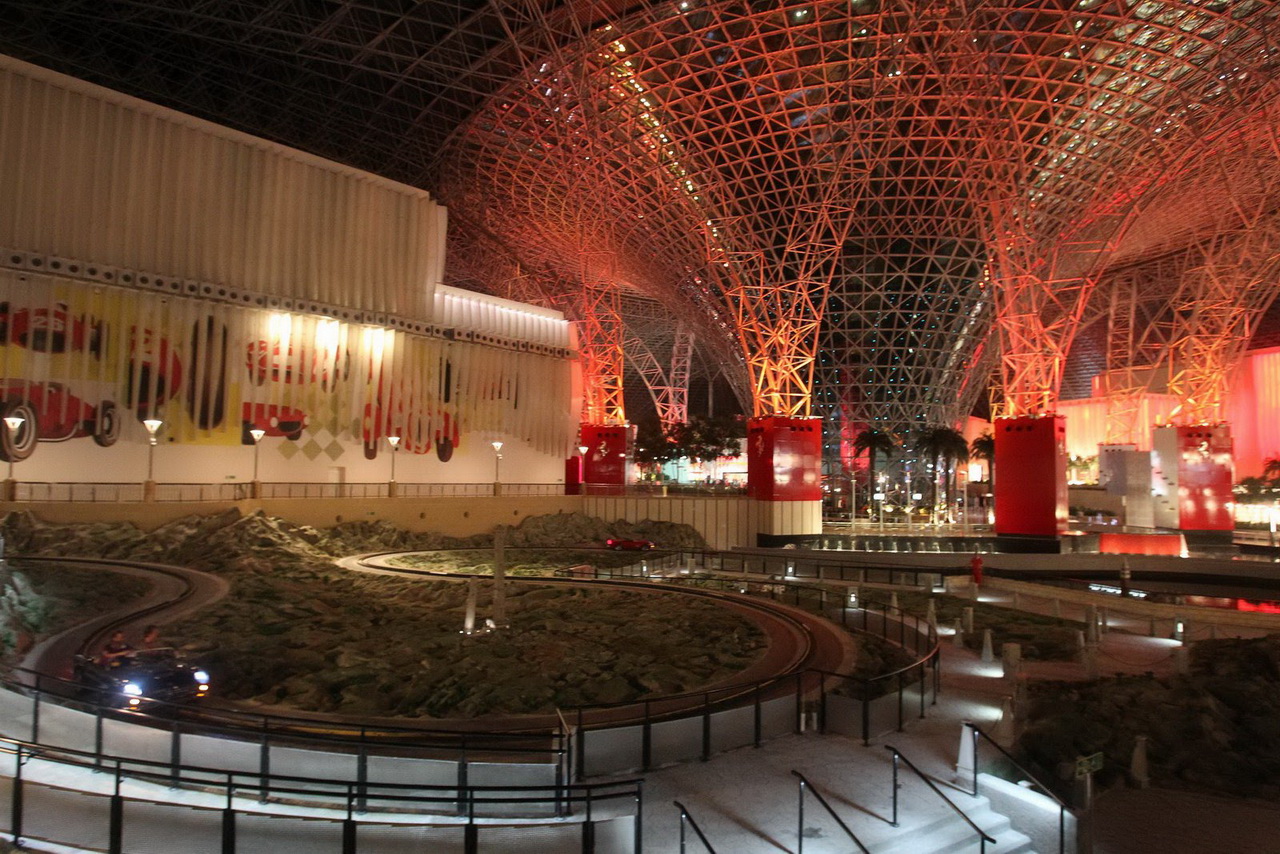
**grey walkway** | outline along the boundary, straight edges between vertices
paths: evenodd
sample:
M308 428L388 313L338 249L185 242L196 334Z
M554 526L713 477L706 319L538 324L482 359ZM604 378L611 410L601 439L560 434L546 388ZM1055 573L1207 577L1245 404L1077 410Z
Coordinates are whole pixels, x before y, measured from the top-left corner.
M870 747L844 737L805 733L714 757L709 761L658 770L645 777L645 852L679 852L677 800L687 806L718 853L798 852L797 781L789 772L797 769L823 790L843 820L867 844L877 851L893 831L886 822L891 806L890 743L936 779L942 789L964 806L967 796L945 785L953 780L963 720L970 719L989 732L999 729L1002 705L1011 692L1010 683L1001 677L1000 664L984 664L978 655L954 646L944 637L942 693L923 721L912 719L906 731L876 738ZM1118 789L1102 793L1096 801L1093 850L1099 854L1217 854L1277 854L1280 850L1280 804L1157 790ZM1110 632L1102 636L1098 665L1101 674L1171 670L1175 643L1163 637L1148 637L1149 621L1112 616L1111 621L1136 633ZM804 854L857 850L811 798L805 806ZM925 822L945 807L935 795L904 775L900 808L903 828ZM1084 679L1080 664L1028 664L1025 669L1030 677ZM1053 604L1022 597L1018 606L1048 613ZM1012 605L1009 594L984 590L981 599ZM1085 610L1063 603L1063 617L1080 619ZM700 842L690 838L686 851L703 852ZM904 842L902 854L928 854ZM1164 623L1156 631L1171 634L1172 623Z

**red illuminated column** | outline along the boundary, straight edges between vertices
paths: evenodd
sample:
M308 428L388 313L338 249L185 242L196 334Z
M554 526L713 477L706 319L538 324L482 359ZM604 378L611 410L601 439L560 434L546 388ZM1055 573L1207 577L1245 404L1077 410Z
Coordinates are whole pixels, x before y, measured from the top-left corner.
M995 489L996 533L1002 535L1042 537L1056 537L1065 532L1068 518L1066 473L1067 463L1065 419L1058 415L999 418L995 422Z
M776 416L751 418L748 423L748 494L760 504L760 545L767 546L794 540L797 535L821 534L821 479L822 419Z
M1190 532L1231 532L1234 528L1232 487L1234 478L1233 447L1229 424L1220 423L1211 425L1164 426L1153 429L1152 454L1152 486L1156 526Z
M593 494L621 494L624 490L627 462L629 427L625 425L584 425L580 426L582 445L588 448L583 456L582 484L586 493Z

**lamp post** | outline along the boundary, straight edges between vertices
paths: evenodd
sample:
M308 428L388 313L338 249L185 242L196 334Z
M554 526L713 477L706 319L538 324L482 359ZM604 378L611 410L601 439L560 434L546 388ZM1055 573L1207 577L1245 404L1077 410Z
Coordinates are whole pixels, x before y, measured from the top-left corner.
M5 417L4 420L9 436L11 448L17 445L16 439L18 432L26 422L23 416L11 415ZM14 460L11 454L8 463L8 473L4 491L4 497L6 501L16 501L16 483L14 479Z
M252 439L254 448L253 459L253 475L251 483L251 497L257 499L261 497L261 492L259 478L259 446L260 442L265 435L265 430L258 428L253 428L249 432Z
M396 458L401 439L400 435L390 435L385 438L392 450L391 459L391 471L390 480L388 484L388 496L393 498L397 496L397 488L395 474Z
M587 494L587 482L586 455L589 449L586 445L579 445L577 448L579 455L579 486L580 494Z
M849 522L850 532L852 533L856 521L857 511L857 502L856 471L850 467L849 472L850 498L850 513Z
M157 443L157 433L163 424L162 420L154 418L147 418L142 422L149 434L148 451L148 462L147 475L144 485L144 501L155 501L155 482L153 477L154 465L154 450Z
M495 472L493 493L496 497L501 495L501 486L500 469L502 457L501 450L503 446L503 442L494 440L491 444L495 453Z
M880 531L883 533L885 528L884 515L884 503L887 478L884 474L878 475L878 490L873 497L876 500L878 507L877 513Z

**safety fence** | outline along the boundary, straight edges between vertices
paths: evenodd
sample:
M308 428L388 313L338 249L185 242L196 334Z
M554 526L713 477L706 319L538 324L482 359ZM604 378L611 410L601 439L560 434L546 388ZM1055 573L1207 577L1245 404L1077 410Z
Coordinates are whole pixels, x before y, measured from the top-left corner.
M121 708L117 698L104 691L92 691L73 681L20 669L11 677L0 680L0 734L56 749L73 750L95 758L96 767L114 756L169 762L174 768L188 760L267 778L276 772L305 774L322 769L360 785L377 775L378 767L395 765L399 756L413 756L416 763L432 765L429 775L433 781L464 786L474 779L478 759L497 757L505 767L528 766L529 782L556 786L567 780L571 768L569 732L561 726L528 726L512 731L497 729L474 731L406 725L352 723L333 716L310 717L255 713L244 708L200 702L170 703L144 697L139 708Z
M495 773L491 784L433 784L429 780L388 778L358 783L329 772L308 776L273 773L269 776L211 767L99 755L0 737L0 822L13 840L35 839L82 849L135 854L234 854L238 852L380 854L409 850L480 852L570 851L635 854L642 850L642 782L636 779L600 784L526 785L504 768Z

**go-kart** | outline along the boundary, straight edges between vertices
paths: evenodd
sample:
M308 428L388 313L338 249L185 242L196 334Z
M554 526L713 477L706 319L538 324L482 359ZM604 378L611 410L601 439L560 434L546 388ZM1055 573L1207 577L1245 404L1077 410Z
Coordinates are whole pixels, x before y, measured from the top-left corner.
M115 659L113 663L105 663L87 656L76 656L75 677L86 697L100 704L123 709L136 709L151 702L184 703L206 696L210 687L210 679L207 671L189 662L174 648L161 648L136 650Z

